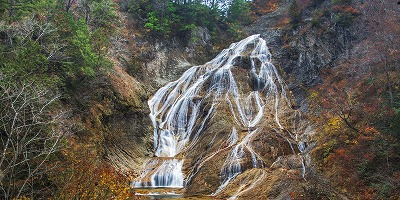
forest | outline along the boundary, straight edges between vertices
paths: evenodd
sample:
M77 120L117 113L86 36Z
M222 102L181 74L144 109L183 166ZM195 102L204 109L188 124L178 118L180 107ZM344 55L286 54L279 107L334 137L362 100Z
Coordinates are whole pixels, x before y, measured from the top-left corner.
M165 67L177 64L159 55L181 57L192 65L205 63L231 44L245 38L258 29L266 33L272 30L279 33L279 43L267 41L273 56L278 55L272 61L288 86L298 106L315 129L309 153L316 176L340 195L321 199L399 199L400 192L400 4L389 0L228 0L0 0L0 199L141 199L130 184L140 171L139 159L152 150L151 138L153 134L147 102L157 89L181 75L182 69ZM290 199L308 199L295 192L290 192ZM151 64L159 59L163 67L153 69ZM310 199L319 199L319 195L309 192Z

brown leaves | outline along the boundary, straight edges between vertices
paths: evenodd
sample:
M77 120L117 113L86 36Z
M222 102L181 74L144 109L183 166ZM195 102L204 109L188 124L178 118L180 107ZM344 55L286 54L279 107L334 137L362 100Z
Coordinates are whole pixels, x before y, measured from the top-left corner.
M358 15L360 12L351 6L347 5L336 5L332 7L332 9L334 12L347 13L354 15Z

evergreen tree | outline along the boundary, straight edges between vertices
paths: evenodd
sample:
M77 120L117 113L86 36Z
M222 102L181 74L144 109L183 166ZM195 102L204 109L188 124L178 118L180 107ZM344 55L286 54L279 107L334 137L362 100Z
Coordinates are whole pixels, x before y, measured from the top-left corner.
M248 4L246 0L232 0L227 13L227 20L232 23L247 24L251 22L251 19L250 14L249 16L250 10Z

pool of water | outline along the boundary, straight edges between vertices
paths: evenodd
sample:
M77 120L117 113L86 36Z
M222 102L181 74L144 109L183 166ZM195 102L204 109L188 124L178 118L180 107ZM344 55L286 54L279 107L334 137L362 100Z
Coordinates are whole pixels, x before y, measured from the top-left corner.
M213 200L220 199L215 197L209 196L186 196L181 193L183 193L182 188L135 188L135 194L138 196L142 196L146 199L156 200L161 199L173 199L178 200L182 199L189 200Z

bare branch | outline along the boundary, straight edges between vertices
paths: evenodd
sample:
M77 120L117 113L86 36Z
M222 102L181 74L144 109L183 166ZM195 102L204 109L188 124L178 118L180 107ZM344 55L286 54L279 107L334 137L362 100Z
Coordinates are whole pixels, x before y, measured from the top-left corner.
M51 105L61 96L57 95L51 95L49 91L44 88L37 86L33 83L22 84L18 87L4 84L0 85L1 96L0 101L0 127L1 149L2 149L0 161L0 186L4 199L14 198L18 199L21 195L33 194L34 184L43 174L44 166L51 155L60 149L60 142L65 132L58 128L59 124L66 116L65 112L57 112L54 114L50 113Z

